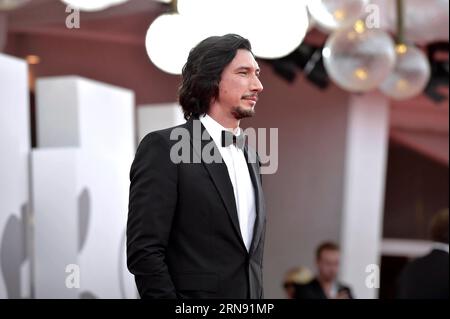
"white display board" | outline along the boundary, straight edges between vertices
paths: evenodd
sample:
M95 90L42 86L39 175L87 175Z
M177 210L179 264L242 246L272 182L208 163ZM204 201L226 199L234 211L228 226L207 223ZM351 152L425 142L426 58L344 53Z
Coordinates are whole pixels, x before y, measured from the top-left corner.
M67 265L78 264L78 234L76 226L78 222L78 212L76 204L78 185L77 148L68 149L52 149L34 150L32 154L33 169L32 174L33 206L35 207L34 232L36 243L34 250L35 260L35 288L37 298L78 298L76 289L67 289L66 284L66 279L70 273L66 273Z
M39 173L33 174L33 188L40 190L34 193L36 229L36 276L58 281L45 287L43 281L36 289L36 297L60 298L67 295L61 293L60 289L69 290L68 297L85 298L135 298L137 295L133 277L126 268L125 245L125 234L128 206L129 172L135 151L134 108L134 93L128 90L82 78L69 76L45 78L37 80L37 134L38 148L33 157L33 168L39 169ZM61 249L66 244L72 249L76 247L77 260L72 262L79 271L71 266L67 270L68 255L56 254L44 248L48 246ZM50 255L55 258L54 264L64 276L63 280L57 276L49 278L48 270L40 267ZM58 227L48 226L49 222L57 225L61 223L69 229L62 234ZM67 288L66 281L78 275L79 287L73 287L77 280L70 281ZM62 189L61 183L73 184Z
M29 194L29 157L30 147L29 114L28 69L25 61L5 55L0 54L0 183L0 299L7 298L31 298L30 273L30 254L29 249L30 245L29 222L30 211Z
M156 104L142 105L138 106L137 111L138 138L138 142L140 142L144 136L150 132L167 128L185 123L184 116L180 105L176 103L166 103L164 104Z

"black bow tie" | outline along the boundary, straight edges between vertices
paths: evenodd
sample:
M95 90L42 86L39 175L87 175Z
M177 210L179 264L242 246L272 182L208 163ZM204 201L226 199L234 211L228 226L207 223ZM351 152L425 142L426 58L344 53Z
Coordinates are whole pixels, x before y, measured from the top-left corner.
M238 148L242 150L243 150L246 142L246 140L245 136L242 132L241 134L237 136L232 133L228 131L223 130L221 135L222 141L222 147L226 147L232 144L233 144Z

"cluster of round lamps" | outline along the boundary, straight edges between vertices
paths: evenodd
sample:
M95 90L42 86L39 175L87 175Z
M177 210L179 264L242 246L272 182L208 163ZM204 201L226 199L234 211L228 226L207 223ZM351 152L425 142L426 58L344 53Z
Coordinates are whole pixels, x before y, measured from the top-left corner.
M249 39L254 53L258 58L275 59L288 55L300 45L312 25L330 34L327 39L323 49L324 65L328 74L336 85L350 92L365 92L378 89L389 97L399 100L411 98L421 93L430 79L430 64L425 54L415 46L404 43L396 43L388 33L379 28L369 28L364 21L367 14L366 10L369 0L279 0L275 1L263 0L177 0L177 12L160 15L150 26L146 38L146 48L151 61L163 71L174 74L180 74L189 53L189 49L207 36L237 33Z
M326 71L336 85L350 92L365 92L377 89L393 99L408 99L421 93L430 79L430 65L427 57L422 51L413 45L394 41L388 33L379 28L369 28L364 21L367 14L365 10L370 0L182 0L172 1L175 6L173 12L159 15L148 28L145 41L146 49L150 59L159 69L172 74L180 74L191 48L208 36L236 33L250 40L254 54L258 57L268 59L276 59L290 54L301 44L312 25L330 34L327 39L322 52ZM60 0L66 4L87 11L101 10L123 3L129 0ZM0 0L6 6L12 0ZM158 0L162 2L171 2L166 0Z

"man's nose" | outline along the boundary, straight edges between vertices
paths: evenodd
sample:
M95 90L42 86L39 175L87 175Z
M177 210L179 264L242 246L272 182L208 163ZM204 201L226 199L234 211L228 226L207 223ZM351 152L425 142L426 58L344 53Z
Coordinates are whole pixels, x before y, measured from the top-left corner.
M263 90L263 86L259 78L257 77L255 77L253 82L252 85L252 91L254 92L258 92L258 93L262 91Z

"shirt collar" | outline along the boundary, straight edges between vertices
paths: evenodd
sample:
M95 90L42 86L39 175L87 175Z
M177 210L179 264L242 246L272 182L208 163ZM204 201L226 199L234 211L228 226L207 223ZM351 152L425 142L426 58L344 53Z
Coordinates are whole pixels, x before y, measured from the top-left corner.
M222 136L222 131L225 130L229 131L233 133L232 129L228 129L224 127L219 123L207 114L205 114L199 117L201 122L205 127L209 134L216 144L217 146L222 147ZM239 136L242 132L241 128L239 127L238 126L236 136Z

